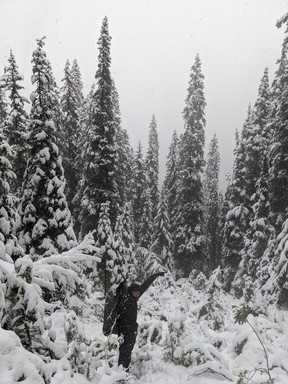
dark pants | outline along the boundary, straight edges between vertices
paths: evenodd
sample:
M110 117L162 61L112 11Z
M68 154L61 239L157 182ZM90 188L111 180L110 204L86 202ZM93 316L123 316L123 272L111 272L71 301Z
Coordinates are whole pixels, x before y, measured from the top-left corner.
M119 356L118 365L122 365L124 369L128 370L131 360L131 354L136 340L137 332L138 331L132 331L130 332L125 332L122 334L124 339L122 344L120 344L119 351Z

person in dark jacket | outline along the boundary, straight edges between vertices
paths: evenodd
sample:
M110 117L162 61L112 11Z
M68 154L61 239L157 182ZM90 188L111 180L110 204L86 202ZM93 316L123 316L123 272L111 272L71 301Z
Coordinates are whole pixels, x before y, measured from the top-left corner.
M131 360L131 354L136 340L138 324L137 323L137 301L149 287L158 276L164 276L164 272L154 274L147 279L143 284L139 284L138 282L134 282L129 286L122 299L118 309L118 314L116 322L116 326L118 335L123 337L123 341L119 348L119 356L118 365L122 365L125 370L128 371Z

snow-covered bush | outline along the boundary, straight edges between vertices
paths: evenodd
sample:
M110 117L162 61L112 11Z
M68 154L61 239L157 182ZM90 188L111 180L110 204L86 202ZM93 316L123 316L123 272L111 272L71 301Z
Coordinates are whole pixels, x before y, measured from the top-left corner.
M13 330L19 337L24 347L28 350L34 352L36 351L41 354L43 347L43 342L42 337L45 328L43 320L45 315L53 310L53 306L44 301L42 297L42 293L40 287L32 283L33 269L33 263L28 255L19 259L15 262L15 272L12 272L8 279L8 285L6 293L5 313L3 317L2 324L6 329Z
M37 354L33 354L24 349L17 335L13 332L1 329L0 327L0 348L1 370L1 383L15 384L21 382L32 384L50 384L50 373L42 359Z
M150 321L146 321L141 323L140 328L138 332L138 344L140 347L146 345L156 344L160 344L164 337L163 325L163 321L152 320Z
M49 302L56 302L60 301L64 306L74 310L78 315L82 312L85 305L85 298L87 287L87 281L85 275L86 269L96 269L100 259L97 255L100 251L96 248L92 235L87 235L81 244L70 250L59 255L54 255L40 259L34 263L34 271L33 280L42 290L44 299Z
M207 279L203 272L200 271L196 269L193 269L190 273L188 280L193 286L195 289L200 290L206 287Z
M116 365L117 353L119 346L119 341L116 336L112 335L104 341L99 338L89 338L82 328L79 320L75 315L71 314L66 319L66 325L65 329L67 340L69 344L68 355L68 360L70 361L72 370L76 373L79 373L85 376L89 379L91 379L98 368L107 364L108 367Z
M168 321L168 335L166 341L166 346L165 359L175 362L179 360L175 354L175 353L177 346L180 345L180 341L183 337L183 335L185 331L185 316L181 315L182 316L174 317L172 316Z

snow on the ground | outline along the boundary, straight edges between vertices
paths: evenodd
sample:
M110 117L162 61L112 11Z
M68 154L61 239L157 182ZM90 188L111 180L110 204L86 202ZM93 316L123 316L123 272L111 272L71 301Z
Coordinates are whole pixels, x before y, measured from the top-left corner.
M172 283L168 285L164 277L158 280L139 300L139 313L138 317L139 329L137 341L132 354L132 362L129 376L117 364L117 337L113 334L109 339L102 334L101 310L104 302L97 291L91 294L83 316L78 318L79 337L71 342L65 349L65 335L64 328L69 320L69 313L55 313L52 318L55 334L59 335L59 344L64 352L63 358L45 364L38 356L26 351L21 345L19 338L13 333L0 328L0 384L13 384L19 382L26 384L44 384L43 375L51 376L51 384L113 384L120 380L133 384L180 384L184 383L207 384L216 384L237 383L242 374L243 380L238 383L247 383L249 378L254 377L249 383L262 384L268 382L266 354L257 336L266 348L271 376L274 380L274 384L288 384L288 313L273 306L267 308L267 314L255 317L248 315L249 324L236 324L234 320L235 309L244 303L217 289L211 295L201 287L197 289L187 280L181 280L178 284ZM71 357L77 349L78 356L73 366Z

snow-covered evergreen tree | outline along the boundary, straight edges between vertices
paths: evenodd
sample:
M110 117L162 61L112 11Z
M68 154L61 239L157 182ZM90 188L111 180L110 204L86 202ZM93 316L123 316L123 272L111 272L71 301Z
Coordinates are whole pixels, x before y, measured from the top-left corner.
M131 282L135 279L136 275L137 260L135 254L135 245L133 233L132 222L130 216L130 204L126 203L121 214L117 218L114 232L114 236L116 244L117 260L124 259L121 266L119 262L119 276Z
M176 131L174 131L172 137L171 143L169 149L166 166L166 175L164 181L164 185L167 202L167 210L171 223L171 232L173 237L176 230L175 223L175 218L178 199L177 201L177 189L179 174L179 160L178 162L179 154L179 139Z
M7 103L5 91L5 78L6 77L2 76L0 78L0 126L4 127L3 126L3 125L7 115Z
M112 83L113 86L112 91L113 103L114 113L113 111L116 136L116 140L115 141L117 158L116 173L115 175L119 192L120 198L120 207L124 207L125 203L130 200L130 196L129 187L132 174L133 152L129 142L129 137L127 132L121 125L121 115L119 101L119 94L113 81Z
M273 131L272 143L269 156L269 162L271 211L273 216L273 223L278 233L281 229L282 225L286 219L288 210L288 205L285 191L288 191L288 134L287 130L288 114L288 102L287 98L288 76L288 33L287 30L282 47L282 53L279 62L279 66L272 84L272 101L271 124L269 129ZM281 21L277 26L281 26Z
M80 68L76 59L74 59L72 64L71 73L73 80L74 86L76 91L76 95L78 107L79 109L82 105L84 100L83 89L83 85L81 73Z
M19 207L20 222L19 235L20 243L26 252L35 258L61 252L70 249L75 243L75 235L72 227L71 216L64 191L65 185L64 173L55 136L55 127L53 119L53 100L51 100L50 83L52 78L51 69L44 50L44 39L39 39L32 58L33 68L32 84L36 87L31 96L32 104L28 136L28 143L30 147L27 166L24 177L23 192Z
M144 202L145 204L144 195L147 190L147 180L145 164L143 157L142 148L141 143L139 143L138 148L135 154L133 163L132 172L133 176L131 182L131 206L133 219L134 231L134 236L136 244L140 242L140 234L141 222L143 217L144 211Z
M271 239L268 244L263 258L262 258L259 270L257 274L259 279L261 291L266 300L266 303L277 303L284 306L286 309L288 302L288 284L287 280L288 258L288 222L287 218L283 225L282 230L279 234L276 239L271 236Z
M150 192L152 208L152 221L155 217L157 215L157 211L159 202L159 190L158 186L159 178L159 142L157 129L157 125L155 115L153 115L151 121L149 128L148 146L146 158L147 175L148 181L148 185Z
M25 256L18 259L15 264L15 271L9 279L9 284L7 288L6 298L5 313L2 324L6 329L13 330L19 337L24 348L32 352L40 354L45 354L42 336L45 328L44 321L44 316L49 310L50 305L44 301L38 289L32 284L33 272L33 263L31 259L27 254Z
M14 234L15 228L16 211L15 210L13 197L10 191L10 182L16 177L12 170L8 157L12 153L9 145L4 138L3 130L0 125L0 240L1 244L0 257L3 260L9 260L9 255L14 261L23 254L23 250L19 245L17 240Z
M201 270L207 269L208 263L206 252L206 240L204 234L204 216L203 189L201 177L205 163L204 158L204 144L205 140L204 129L206 124L204 111L206 104L204 94L204 77L202 73L200 57L197 55L191 70L188 92L183 113L185 125L185 130L181 138L179 156L179 163L180 167L177 197L178 202L176 222L177 228L174 241L176 249L175 255L176 259L176 267L181 275L188 276L191 270L197 268Z
M93 96L93 100L91 124L86 140L87 144L85 149L84 158L85 160L83 172L81 214L80 212L81 230L81 236L96 228L98 224L101 204L110 201L110 207L111 223L114 228L118 212L119 194L115 174L117 161L115 141L115 134L114 113L112 94L112 82L110 70L111 61L110 54L110 50L111 38L109 34L107 17L105 17L102 24L101 33L98 42L99 49L98 62L98 68L96 74L97 87Z
M244 124L241 138L238 142L235 151L235 156L233 168L233 173L231 183L229 186L229 194L227 194L229 210L226 215L223 233L222 252L222 262L225 269L225 289L230 290L237 268L241 260L242 252L244 248L244 239L246 232L249 227L250 211L251 207L250 201L247 197L246 190L246 167L245 169L246 153L245 138L248 137L246 133L251 122L251 107L249 106L247 119Z
M68 203L71 211L73 211L73 199L76 194L80 177L80 169L77 169L76 162L80 149L80 119L79 114L81 95L81 91L79 91L79 84L76 84L75 74L71 70L69 61L67 61L64 70L63 87L61 88L62 94L61 101L62 115L61 134L62 140L59 144L59 149L63 159L63 166L65 173L66 183L66 194ZM78 77L78 82L80 81Z
M12 165L13 170L16 176L12 182L11 186L13 193L20 196L22 183L27 160L27 131L28 117L25 108L25 104L29 101L21 95L21 90L24 88L21 84L23 77L19 72L15 57L11 51L8 60L8 65L5 69L5 83L10 101L10 106L9 111L4 123L4 133L12 150L12 156L10 160Z
M256 192L253 198L253 217L250 222L250 227L246 233L245 238L245 246L242 259L235 280L237 279L240 286L245 287L244 295L247 299L251 299L255 291L259 291L255 287L263 285L265 281L265 278L261 270L265 270L267 266L266 265L268 253L270 258L269 245L275 237L275 230L270 221L269 181L268 176L268 165L267 158L264 154L263 158L262 171L261 176L256 185Z
M148 186L148 179L147 181L147 186L143 191L142 195L143 203L143 211L142 216L140 220L139 227L139 245L144 248L149 249L152 243L153 229L153 207L150 190Z
M101 284L102 284L105 295L114 283L118 283L126 277L121 274L125 271L123 267L124 261L123 254L119 260L117 257L117 249L118 243L115 242L113 232L111 227L110 214L110 202L106 202L101 204L100 216L96 233L96 245L100 250L100 255L101 261L98 268L99 268L98 272ZM95 279L95 272L93 276Z
M212 270L218 267L220 263L220 212L219 189L220 156L218 148L218 140L215 134L209 145L206 170L205 169L204 188L205 214L207 243L210 269Z
M173 242L171 232L170 220L167 209L166 193L162 190L157 214L154 220L154 230L153 234L152 241L151 251L155 253L159 256L162 261L164 266L171 272L174 272L173 249Z
M266 68L260 84L257 99L253 109L251 112L251 118L249 124L246 125L246 128L243 132L242 140L245 147L246 156L244 165L245 169L245 193L247 201L251 200L256 191L256 185L261 173L262 159L263 154L266 154L268 149L268 144L270 144L271 135L268 129L268 121L270 114L270 102L271 104L270 90L268 74L268 69ZM252 214L252 210L250 207L250 211Z
M92 125L93 100L93 96L95 92L95 85L93 85L87 96L84 99L79 111L79 123L80 127L79 146L78 156L77 157L75 167L78 173L81 175L78 184L77 188L77 192L72 202L73 206L73 210L74 228L76 234L79 235L81 228L81 223L80 219L81 207L82 196L84 183L84 178L83 171L85 163L86 156L85 155L87 146L89 145L89 140L88 140L90 129Z

